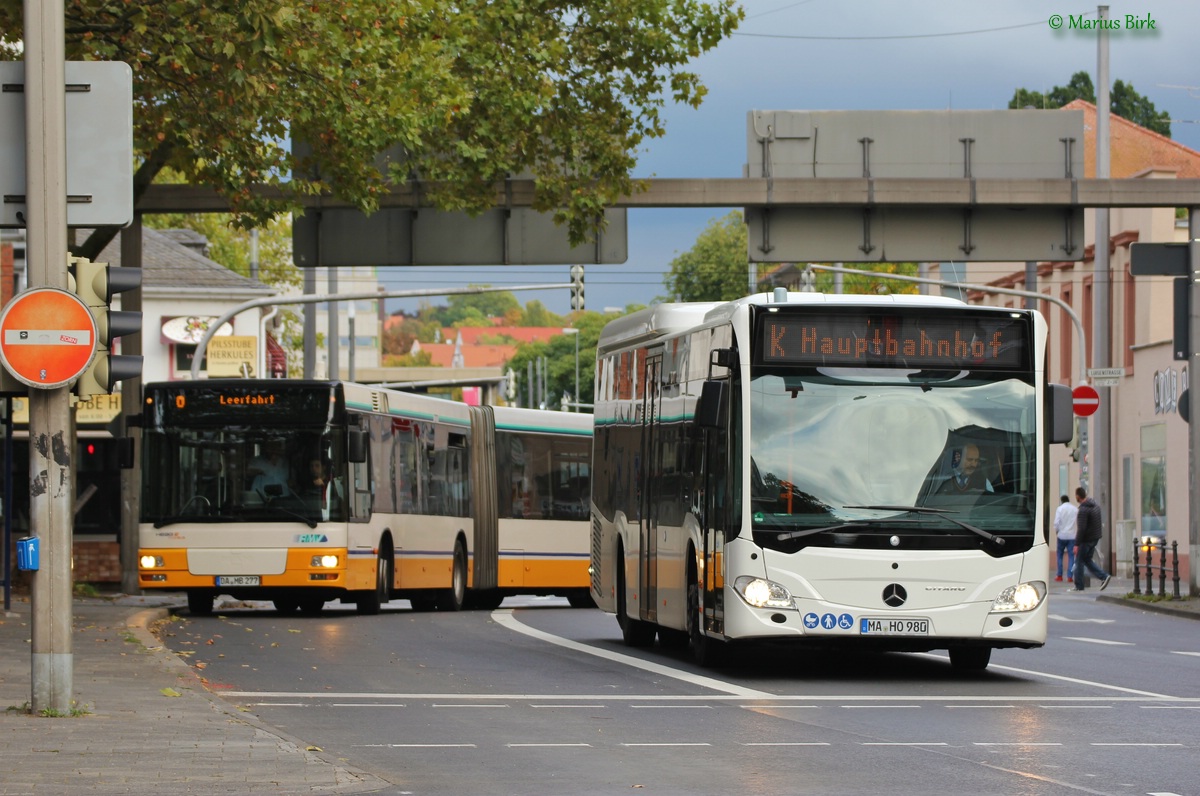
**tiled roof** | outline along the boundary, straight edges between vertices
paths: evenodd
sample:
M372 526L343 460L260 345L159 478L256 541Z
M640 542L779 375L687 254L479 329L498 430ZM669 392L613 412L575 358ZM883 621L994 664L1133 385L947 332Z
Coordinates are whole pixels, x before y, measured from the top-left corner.
M1109 135L1110 139L1110 178L1128 178L1150 170L1174 171L1177 178L1200 178L1200 153L1159 134L1110 113ZM1085 177L1095 177L1096 106L1082 100L1075 100L1063 106L1063 110L1082 110L1084 115L1085 141Z
M253 294L270 295L275 289L257 280L242 276L173 239L162 231L143 227L142 254L143 286L160 291L199 289L222 293ZM105 247L98 260L116 266L121 266L119 234Z

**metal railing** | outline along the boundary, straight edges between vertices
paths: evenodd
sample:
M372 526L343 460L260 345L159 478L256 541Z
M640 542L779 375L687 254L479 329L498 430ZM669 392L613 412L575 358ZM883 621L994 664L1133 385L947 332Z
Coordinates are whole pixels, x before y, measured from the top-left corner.
M1158 574L1159 588L1158 597L1166 597L1167 555L1167 547L1165 543L1136 540L1133 543L1133 593L1142 594L1140 583L1140 574L1143 567L1145 572L1146 590L1144 594L1154 596L1153 584L1154 574ZM1174 541L1170 543L1172 563L1170 568L1173 584L1173 599L1181 599L1179 569L1178 542ZM1153 556L1155 549L1160 552L1158 565L1153 564ZM1144 552L1144 564L1139 564L1139 556Z

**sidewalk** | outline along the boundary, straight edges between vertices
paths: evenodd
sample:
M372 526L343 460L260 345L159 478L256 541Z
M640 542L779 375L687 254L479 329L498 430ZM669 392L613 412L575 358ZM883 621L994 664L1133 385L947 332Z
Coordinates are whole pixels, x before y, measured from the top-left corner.
M10 612L0 611L0 752L5 769L0 778L0 796L23 794L194 794L368 793L394 788L390 783L345 765L268 725L208 692L194 669L160 646L147 627L180 602L179 596L155 597L76 598L73 611L73 691L76 704L85 714L74 717L48 718L30 715L31 683L30 602L14 595Z
M1127 596L1133 591L1133 578L1113 576L1108 586L1104 591L1100 591L1098 582L1093 577L1083 593L1073 593L1074 583L1067 580L1056 582L1051 579L1049 584L1051 599L1093 599L1099 601L1124 605L1134 609L1200 620L1200 598L1191 598L1187 596L1187 583L1181 583L1181 599L1152 602ZM1166 585L1167 594L1172 594L1173 584L1169 582ZM1144 580L1139 584L1143 593L1148 589ZM1159 587L1157 580L1153 583L1153 591L1157 595Z

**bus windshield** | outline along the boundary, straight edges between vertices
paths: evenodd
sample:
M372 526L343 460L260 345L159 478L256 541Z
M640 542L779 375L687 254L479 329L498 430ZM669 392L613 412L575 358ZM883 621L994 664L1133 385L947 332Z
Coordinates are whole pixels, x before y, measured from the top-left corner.
M142 521L161 527L175 523L303 522L314 528L321 521L343 521L347 520L345 442L341 431L327 427L307 429L251 428L207 428L146 429L144 436Z
M981 370L928 371L899 368L781 367L753 368L750 388L751 524L760 545L790 552L809 546L849 546L870 548L983 549L995 556L1027 551L1033 542L1035 491L1035 385L1015 371Z

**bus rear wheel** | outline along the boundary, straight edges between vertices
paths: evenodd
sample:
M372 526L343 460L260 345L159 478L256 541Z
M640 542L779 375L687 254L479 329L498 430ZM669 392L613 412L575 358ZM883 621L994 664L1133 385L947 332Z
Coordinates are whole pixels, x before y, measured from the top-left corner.
M461 542L457 542L455 548L452 569L451 587L443 595L439 601L439 609L446 611L462 611L466 603L466 584L467 580L466 559L466 553Z
M981 671L986 669L989 663L992 648L986 647L970 646L966 647L949 647L949 655L952 666L956 669L964 671Z

